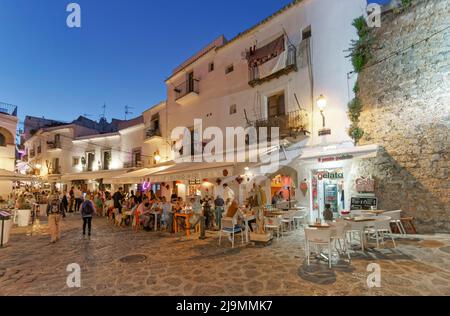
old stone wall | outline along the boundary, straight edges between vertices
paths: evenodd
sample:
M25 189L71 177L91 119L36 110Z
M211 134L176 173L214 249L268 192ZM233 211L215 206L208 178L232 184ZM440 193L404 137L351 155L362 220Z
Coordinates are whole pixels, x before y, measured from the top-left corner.
M359 162L356 166L356 174L375 177L377 184L376 194L380 200L380 208L391 210L400 209L410 216L414 216L420 232L450 232L450 182L449 178L450 122L450 0L413 0L413 5L401 12L389 12L383 16L381 28L373 29L374 43L372 63L415 43L413 47L397 54L380 63L365 68L358 79L360 89L359 96L364 106L359 125L365 130L365 135L360 144L380 144L383 148L376 158ZM425 41L417 43L437 32L439 33Z

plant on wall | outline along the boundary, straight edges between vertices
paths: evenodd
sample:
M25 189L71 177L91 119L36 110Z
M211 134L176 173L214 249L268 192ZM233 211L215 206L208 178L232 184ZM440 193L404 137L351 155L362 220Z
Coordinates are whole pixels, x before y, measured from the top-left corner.
M369 31L369 28L364 17L362 16L355 19L352 24L357 30L358 36L358 40L352 40L350 50L350 55L346 57L350 57L355 71L358 73L362 71L364 67L369 61L372 55L371 54L372 38Z
M359 39L355 41L352 41L350 49L350 55L346 57L350 57L355 71L356 73L360 73L368 63L372 56L371 52L372 42L372 37L368 26L364 17L362 16L353 21L352 25L356 28ZM359 119L362 111L363 105L359 97L360 88L357 80L352 91L355 93L355 97L348 105L348 115L351 122L351 125L348 132L349 136L354 140L356 146L364 135L364 130L359 125Z

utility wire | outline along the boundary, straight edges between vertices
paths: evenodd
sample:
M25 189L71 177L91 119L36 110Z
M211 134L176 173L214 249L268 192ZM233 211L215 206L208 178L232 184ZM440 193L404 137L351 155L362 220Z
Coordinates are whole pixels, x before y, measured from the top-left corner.
M405 52L410 49L424 42L426 42L437 35L444 32L449 29L450 29L450 25L446 27L433 33L427 37L416 42L406 47L399 50L393 52L389 54L385 57L378 60L373 63L370 64L363 67L362 70L365 70L382 63ZM352 71L348 73L351 74L356 73L355 71Z

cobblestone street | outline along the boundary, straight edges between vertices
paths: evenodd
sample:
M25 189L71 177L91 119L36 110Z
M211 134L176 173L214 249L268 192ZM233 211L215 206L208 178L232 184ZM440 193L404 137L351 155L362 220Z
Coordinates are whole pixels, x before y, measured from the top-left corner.
M242 246L238 237L237 247L233 250L227 239L220 247L216 237L210 234L206 240L183 240L178 236L140 231L136 233L127 228L114 227L102 218L94 218L93 226L94 230L90 240L81 236L81 220L75 215L64 220L62 239L58 244L50 244L46 224L42 223L39 227L15 228L8 246L0 250L0 295L212 295L369 295L450 295L450 236L441 235L429 236L413 236L408 239L398 239L398 249L393 249L391 244L387 243L386 248L378 251L370 250L366 254L351 251L352 261L350 265L341 260L330 271L325 263L314 262L309 269L304 262L304 242L301 230L289 233L265 248L252 245ZM81 267L81 288L68 288L66 284L66 266L77 262ZM371 263L380 263L382 276L381 288L369 289L367 285L367 266Z

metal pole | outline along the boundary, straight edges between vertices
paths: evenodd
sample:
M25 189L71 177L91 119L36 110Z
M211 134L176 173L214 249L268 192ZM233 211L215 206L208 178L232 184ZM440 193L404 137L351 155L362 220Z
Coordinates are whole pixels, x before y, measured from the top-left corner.
M4 218L2 218L2 224L1 235L1 239L0 246L1 248L3 247L3 243L4 227Z

